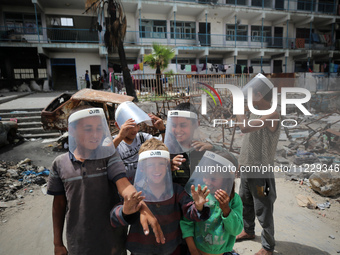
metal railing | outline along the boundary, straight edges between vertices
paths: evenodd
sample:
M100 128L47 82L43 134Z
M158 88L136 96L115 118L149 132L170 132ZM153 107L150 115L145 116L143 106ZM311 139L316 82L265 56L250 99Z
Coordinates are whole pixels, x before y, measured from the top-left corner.
M127 31L124 43L134 45L151 45L156 41L165 45L173 46L194 47L221 47L225 48L229 47L248 48L266 48L289 49L307 49L330 50L334 49L334 42L330 41L321 43L322 41L309 43L309 38L304 38L299 45L296 38L279 37L267 36L251 36L227 34L182 33L152 32L144 33L137 31ZM98 31L86 29L56 28L40 28L39 34L29 33L21 33L20 30L13 28L9 29L3 26L0 29L0 41L5 42L19 42L42 43L93 43L95 44L102 43L102 36L105 32L105 30L100 35ZM140 39L139 35L148 36Z
M168 0L174 2L188 2L192 3L194 2L200 4L210 4L222 6L230 6L249 7L253 7L257 8L278 10L304 12L308 12L328 14L337 14L337 9L336 2L330 3L318 2L315 0L288 0L274 1L274 5L271 4L271 1L265 0L249 0L251 1L245 0Z
M135 88L138 98L143 98L154 99L158 96L162 96L167 98L178 97L185 95L199 95L205 92L200 88L206 88L202 83L212 86L215 84L231 84L242 88L252 78L253 74L176 74L163 74L159 75L153 74L132 74L134 88ZM113 91L118 92L125 86L123 82L123 77L121 73L115 73L114 75L115 79L112 79L112 84ZM226 90L216 91L222 95L229 92ZM118 80L118 82L114 80Z

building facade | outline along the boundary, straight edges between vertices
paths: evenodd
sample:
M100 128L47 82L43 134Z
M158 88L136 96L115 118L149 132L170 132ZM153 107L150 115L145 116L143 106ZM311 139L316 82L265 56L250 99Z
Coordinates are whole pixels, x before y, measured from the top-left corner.
M335 73L340 62L340 22L339 0L203 0L161 1L121 0L127 20L127 28L124 44L127 59L129 64L143 63L143 55L151 52L153 41L175 48L176 57L171 62L177 64L175 72L180 72L181 65L215 64L232 66L232 72L244 72L249 72L250 68L253 72L278 73L309 72ZM103 69L120 65L118 53L108 54L103 42L105 27L105 15L91 10L85 12L85 3L79 0L15 0L2 0L0 11L0 72L0 88L12 88L26 81L48 79L52 90L77 90L85 87L84 76L88 69L92 84L97 83ZM99 27L103 28L102 32L97 31Z

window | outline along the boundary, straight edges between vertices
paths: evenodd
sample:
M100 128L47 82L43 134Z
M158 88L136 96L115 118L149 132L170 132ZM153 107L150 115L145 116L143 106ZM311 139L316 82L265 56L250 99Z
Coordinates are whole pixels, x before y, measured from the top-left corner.
M236 5L234 4L239 5L246 5L246 0L226 0L226 4L231 4Z
M255 59L251 60L251 66L260 66L261 64L261 59ZM262 59L262 66L270 66L271 64L271 59Z
M73 19L71 18L60 18L61 22L61 26L73 26Z
M44 69L38 69L38 77L39 79L43 78L47 78L47 71L44 67Z
M178 58L177 60L177 64L196 64L196 59L192 58L194 59L191 58L185 59ZM176 60L174 57L171 61L172 64L176 64Z
M315 2L317 1L313 0L298 0L297 3L297 10L306 11L311 12L309 11L314 11L315 9L315 4L316 6ZM312 4L313 2L313 6Z
M310 29L308 28L296 28L296 38L303 38L305 39L305 43L309 43L310 33ZM312 34L314 32L313 28L312 30Z
M74 26L73 22L73 18L63 17L50 17L49 20L50 25L55 26L65 26L72 27Z
M36 34L37 32L37 22L35 16L35 14L31 14L11 13L5 13L5 21L6 29L8 30L12 30L16 33L21 34ZM38 25L41 26L41 23L40 14L37 15ZM42 32L40 27L39 33L43 33Z
M246 25L237 25L237 33L236 40L239 41L247 41L248 35L248 26ZM235 39L235 25L226 25L226 40L229 41L234 41Z
M156 38L165 39L166 37L166 30L167 32L166 25L166 21L158 20L142 20L141 23L141 30L140 37L143 38Z
M176 21L176 39L195 39L196 30L195 26L195 22L184 22ZM175 29L174 21L172 21L170 22L171 30L171 38L173 39L175 38L174 27Z
M334 8L334 1L332 0L319 0L318 7L318 11L324 13L334 13L335 15L336 11L336 8Z
M14 78L17 79L34 79L34 74L33 69L14 69Z
M262 26L251 26L251 41L254 42L261 42ZM271 27L267 26L264 26L263 29L263 42L266 42L271 39Z
M270 8L271 6L271 1L265 0L266 1L260 0L252 0L252 1L251 5L255 7L263 7Z

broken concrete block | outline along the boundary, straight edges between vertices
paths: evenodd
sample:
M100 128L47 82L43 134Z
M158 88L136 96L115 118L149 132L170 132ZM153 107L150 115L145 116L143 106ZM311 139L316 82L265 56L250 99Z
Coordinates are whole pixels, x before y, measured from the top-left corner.
M332 171L329 171L325 172L317 172L312 174L309 178L310 183L313 190L324 196L330 197L332 196L336 196L340 194L340 173L338 172Z

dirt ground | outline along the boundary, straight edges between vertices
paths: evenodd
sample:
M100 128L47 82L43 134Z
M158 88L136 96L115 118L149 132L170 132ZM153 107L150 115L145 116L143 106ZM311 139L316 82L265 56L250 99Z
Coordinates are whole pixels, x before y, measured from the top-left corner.
M276 179L278 197L275 203L275 209L274 213L276 246L274 254L335 254L340 253L340 207L339 198L333 199L329 199L331 207L323 211L304 208L298 206L295 196L299 194L311 196L317 203L324 203L328 199L317 194L305 185L301 185L297 182L285 180L281 174L278 174ZM21 190L24 197L21 201L25 203L11 208L7 208L4 212L0 213L0 254L9 255L40 255L53 254L52 223L51 211L52 197L43 194L40 186L33 186L25 191ZM0 160L8 160L19 161L29 156L35 165L44 165L49 168L52 161L60 152L55 152L46 145L43 149L40 142L27 142L19 146L15 147L8 151L1 149ZM253 254L261 248L260 239L261 228L257 221L256 230L256 236L255 240L236 243L235 248L237 252L244 255ZM32 193L28 192L31 188Z

